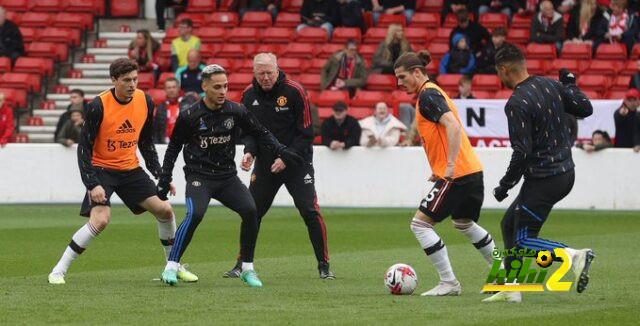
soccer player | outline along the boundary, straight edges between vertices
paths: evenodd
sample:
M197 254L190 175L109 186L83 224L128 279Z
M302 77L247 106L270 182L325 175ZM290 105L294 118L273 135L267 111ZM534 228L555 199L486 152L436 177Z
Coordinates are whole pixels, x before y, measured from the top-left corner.
M138 65L128 58L119 58L110 65L110 74L114 87L103 92L89 103L77 150L79 166L82 180L87 190L81 209L81 216L89 217L89 221L74 234L70 243L48 277L49 284L65 284L64 277L70 265L108 225L111 216L110 198L114 191L134 214L140 214L146 211L150 212L157 218L160 240L164 247L167 258L172 248L176 227L174 213L169 203L161 200L156 196L156 185L140 167L136 153L139 148L148 169L156 178L161 169L152 139L153 102L150 96L136 88L138 81ZM178 277L185 281L197 281L197 277L180 266ZM173 194L175 189L171 185Z
M166 152L158 186L158 196L164 200L169 190L175 161L180 151L184 148L187 215L178 228L175 243L162 276L163 282L173 285L177 283L181 257L188 246L197 227L204 217L211 197L239 214L242 220L240 237L242 266L241 279L252 287L261 287L262 283L254 270L253 259L258 227L255 204L248 190L237 176L234 159L236 138L238 134L238 127L256 138L260 145L276 157L291 165L301 164L303 159L291 149L279 143L276 139L243 105L226 99L228 84L226 71L220 65L206 66L202 73L202 88L207 96L179 114L177 121Z
M460 120L458 110L447 94L426 76L426 67L431 61L431 56L426 50L419 53L409 52L399 57L395 63L394 67L399 86L409 93L417 94L416 115L418 129L433 174L428 180L436 183L422 202L412 220L410 228L439 273L440 281L438 285L421 295L424 296L461 295L462 289L453 272L445 245L435 230L435 225L451 215L454 227L470 240L483 256L489 265L493 263L491 253L494 248L494 242L490 234L483 228L477 224L484 196L483 168L471 146Z
M278 190L284 184L294 201L296 207L305 222L318 264L320 279L334 279L336 275L329 269L329 260L326 227L318 205L314 182L314 170L312 161L313 151L313 129L308 98L304 89L300 84L287 78L286 74L278 68L276 56L270 53L259 53L254 58L254 78L252 84L247 87L243 94L243 103L275 136L279 141L288 146L303 157L305 161L301 166L290 166L267 149L259 145L251 135L245 138L244 156L241 165L242 170L249 171L255 159L255 166L253 170L249 189L254 199L258 212L258 228L263 217L269 209ZM232 278L240 276L241 263L239 260L235 267L222 276Z
M570 193L573 186L575 176L571 150L572 142L567 128L565 112L580 117L589 117L593 111L590 101L576 86L574 75L565 69L560 71L560 83L548 78L528 75L524 54L516 47L510 44L506 44L496 52L496 66L498 75L506 87L514 90L505 107L513 153L506 173L494 190L494 196L499 201L506 199L508 190L515 186L524 174L524 181L517 197L507 210L501 223L505 250L515 247L537 250L547 250L553 253L555 248L565 248L572 257L572 268L576 276L577 292L581 293L586 289L589 279L588 271L591 263L595 256L591 249L576 250L560 243L537 237L553 206ZM514 291L502 291L484 300L488 302L521 302L521 293ZM515 257L510 256L505 259L505 266L508 272Z

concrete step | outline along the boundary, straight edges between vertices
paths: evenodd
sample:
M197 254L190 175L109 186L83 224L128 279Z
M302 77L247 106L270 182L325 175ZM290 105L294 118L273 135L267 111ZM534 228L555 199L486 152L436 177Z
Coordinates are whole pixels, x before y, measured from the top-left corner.
M22 125L24 126L20 126L20 132L29 133L49 133L51 134L51 138L53 138L53 134L55 131L55 125L51 126L32 126Z
M128 48L130 44L131 40L117 39L109 39L111 40L107 40L107 47L112 48Z
M106 70L108 71L110 64L108 63L74 63L73 65L74 69L85 70Z
M60 116L66 111L65 109L45 110L38 109L33 111L35 116L40 116L44 118L54 117L56 119L56 123Z
M110 79L104 78L60 78L59 83L63 85L94 85L94 86L98 85L102 86L103 85L112 85L112 81Z
M96 55L101 54L122 55L125 56L128 54L127 49L128 48L88 48L87 50L87 54L92 54Z
M43 122L45 126L56 126L59 120L59 116L42 116ZM52 111L54 110L49 110Z
M67 101L69 100L69 94L50 93L48 94L47 95L47 100L60 101ZM85 95L85 100L91 100L97 96L101 91L105 90L107 88L103 88L100 92L88 92Z
M122 32L101 32L99 35L99 39L106 39L108 43L111 40L125 40L130 41L136 36L136 32L130 32L126 33ZM157 40L161 40L165 37L165 33L163 32L151 32L151 36Z
M29 133L29 142L32 143L53 143L54 139L53 132L49 133ZM21 127L21 132L22 132L25 127Z
M83 77L95 77L100 77L107 78L107 80L110 76L108 68L104 70L82 70Z
M77 88L81 89L86 93L98 93L103 91L109 88L109 85L93 85L73 84L69 84L68 86L70 90L71 89Z
M108 54L110 55L102 54L98 54L100 55L95 55L95 59L97 63L107 63L109 64L119 58L126 57L126 53L125 55L114 55Z

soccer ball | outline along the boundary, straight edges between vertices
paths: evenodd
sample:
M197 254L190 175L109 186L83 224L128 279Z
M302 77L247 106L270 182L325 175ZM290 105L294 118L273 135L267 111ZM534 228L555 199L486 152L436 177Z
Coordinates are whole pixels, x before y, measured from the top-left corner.
M384 282L392 294L397 295L405 295L412 294L417 287L418 279L415 270L409 265L398 263L387 269L384 276Z
M552 256L550 251L539 251L537 255L536 262L540 267L545 268L549 267L551 264L553 260Z

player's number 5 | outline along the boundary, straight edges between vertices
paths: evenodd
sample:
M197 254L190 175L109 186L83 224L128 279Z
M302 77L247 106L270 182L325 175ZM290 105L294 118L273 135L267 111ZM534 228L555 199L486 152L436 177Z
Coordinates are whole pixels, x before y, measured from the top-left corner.
M427 202L428 202L432 201L438 192L440 190L437 188L435 188L430 191L430 192L425 198Z

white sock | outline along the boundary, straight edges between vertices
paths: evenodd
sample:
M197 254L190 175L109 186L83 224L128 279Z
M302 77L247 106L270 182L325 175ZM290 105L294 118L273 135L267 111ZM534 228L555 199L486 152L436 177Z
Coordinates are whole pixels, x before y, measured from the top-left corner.
M242 262L242 271L253 270L254 270L253 262Z
M159 237L164 249L166 259L168 260L170 254L172 249L176 231L176 221L175 216L172 211L171 220L163 220L157 219L158 225L158 229Z
M495 244L490 234L483 228L476 223L472 221L471 223L459 223L454 220L454 227L458 230L469 239L476 248L482 255L490 266L493 264L492 252L494 251ZM478 246L482 246L479 249Z
M167 261L167 263L165 267L165 271L168 270L179 270L180 266L181 265L177 262L171 261Z
M419 219L414 218L411 223L411 229L421 246L425 251L430 259L437 270L442 281L451 282L457 280L453 272L449 259L446 247L431 225ZM428 253L426 252L432 250L436 251Z
M66 274L67 271L72 261L78 257L89 245L96 236L101 232L89 223L85 223L72 237L72 240L65 250L62 256L58 262L53 268L52 273L59 274Z

